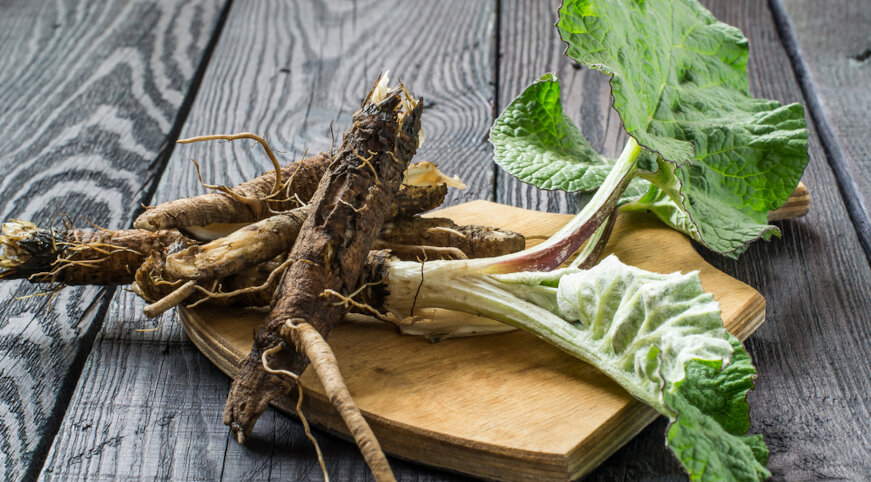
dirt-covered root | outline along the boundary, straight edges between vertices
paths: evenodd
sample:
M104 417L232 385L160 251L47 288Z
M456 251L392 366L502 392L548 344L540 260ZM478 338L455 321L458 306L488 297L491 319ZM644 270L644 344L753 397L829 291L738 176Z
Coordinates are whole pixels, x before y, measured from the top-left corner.
M282 329L284 338L289 338L293 340L297 352L306 354L323 386L330 401L344 421L377 481L391 481L395 480L391 469L377 439L353 399L339 370L337 361L330 347L317 330L307 323L299 323L287 322Z
M188 280L177 279L167 276L165 265L167 256L187 248L191 244L176 242L151 252L144 260L135 272L131 287L132 291L149 303L157 302L179 289Z
M218 223L251 223L267 217L278 211L285 211L302 206L312 197L323 174L331 162L331 158L328 152L323 152L284 166L281 171L284 182L276 195L272 193L275 182L275 172L270 172L232 188L233 195L222 192L215 192L203 195L171 201L149 208L135 220L134 227L153 231L170 228L184 228L190 226L205 226Z
M225 236L201 245L197 245L168 257L166 263L167 273L172 277L178 279L213 280L225 278L266 261L288 250L288 246L292 246L309 211L308 207L304 206L290 211L272 216L244 227ZM402 219L435 207L443 201L446 187L442 184L437 186L403 186L397 194L387 218L392 219L396 216L403 216L396 222L405 223ZM428 237L435 240L440 237L434 234ZM411 256L418 254L416 250Z
M394 201L389 210L386 217L388 219L398 219L411 217L437 208L442 205L446 196L448 186L444 184L432 185L421 185L419 186L403 184L394 197Z
M210 228L213 224L215 230L221 230L224 225L235 225L255 222L277 213L301 207L310 201L316 190L320 179L332 161L332 157L329 152L323 152L281 167L282 182L278 191L273 193L276 177L272 171L223 192L213 192L208 194L166 202L146 209L134 222L134 227L152 231L174 228L183 230L187 229ZM446 182L453 186L462 185L459 181L443 174L431 163L419 162L411 181L419 184L403 185L395 199L389 217L406 217L434 209L443 203L447 190Z
M50 282L71 285L93 284L98 285L126 284L133 281L135 272L150 253L175 243L180 243L187 246L195 243L174 230L163 230L156 233L137 229L125 230L114 230L44 229L26 221L10 220L2 225L0 237L0 268L5 269L0 274L0 279L17 279L28 278L34 282Z
M497 256L522 250L526 242L521 234L502 229L479 226L460 226L445 218L416 218L400 219L384 224L380 237L373 244L373 250L388 249L391 255L402 260L437 259L459 259ZM242 251L249 249L242 247L252 244L271 247L252 249L256 256L249 259L250 265L229 275L215 276L214 279L221 279L221 285L224 292L221 296L212 298L210 302L231 302L241 305L262 307L270 304L278 281L275 270L287 257L287 251L282 252L282 244L269 241L272 230L259 230L260 235L247 237L245 243L238 239L230 243L233 248ZM167 257L166 270L169 274L188 279L213 279L204 277L196 278L195 274L203 273L210 274L217 270L223 261L215 259L207 262L189 260L190 253L208 252L207 244L193 247ZM187 274L170 266L175 259L185 256L185 266L202 265L204 269ZM271 260L253 262L267 255L274 256ZM271 275L272 283L266 283ZM226 293L237 293L231 297Z
M197 245L168 257L166 264L166 270L170 276L179 279L213 280L225 278L266 261L288 250L288 246L292 246L309 211L308 205L284 213L280 213L246 226L218 239L201 245ZM443 184L433 186L402 186L394 198L386 219L404 219L412 217L416 214L438 207L444 199L447 187ZM438 235L433 234L428 237L437 240Z
M457 258L457 254L444 248L459 250L468 258L494 257L519 251L525 248L525 238L519 233L492 227L473 225L461 226L446 218L427 218L416 216L412 218L393 221L384 224L375 248L391 249L401 258L417 259L414 257L426 254L426 259Z
M384 224L379 238L373 244L373 250L388 249L393 257L405 260L434 259L457 259L498 256L522 250L526 242L521 234L496 228L477 226L460 226L445 218L416 218L398 219ZM272 255L273 259L253 264L220 280L224 293L238 293L232 297L225 294L211 299L210 302L232 302L239 305L262 307L270 305L278 280L274 270L287 259L287 252L281 252L281 244L268 241L271 230L261 230L261 235L245 242L272 246L272 249L256 249L257 256ZM176 257L186 256L192 252L207 251L207 244L186 249L178 254L168 256L166 270L173 275L182 275L180 271L171 269L170 265ZM195 262L216 270L221 261L204 263ZM367 265L371 262L376 251L371 251ZM194 276L180 276L187 279L195 279ZM189 267L194 261L184 261ZM232 246L241 246L238 242L233 242ZM272 283L266 283L271 275ZM373 282L369 280L359 283Z
M230 390L223 418L239 439L245 440L271 397L288 389L287 385L263 370L261 358L265 351L284 341L289 347L293 342L282 337L280 331L286 320L305 319L325 337L344 317L347 309L333 298L322 295L329 290L345 295L354 291L371 246L380 231L409 162L417 147L422 101L409 96L403 87L390 90L383 99L368 97L363 106L354 116L352 126L344 135L343 142L309 206L310 211L290 254L291 266L285 271L275 295L275 305L256 332L253 346ZM300 374L308 363L304 356L294 358L291 350L284 350L273 367Z

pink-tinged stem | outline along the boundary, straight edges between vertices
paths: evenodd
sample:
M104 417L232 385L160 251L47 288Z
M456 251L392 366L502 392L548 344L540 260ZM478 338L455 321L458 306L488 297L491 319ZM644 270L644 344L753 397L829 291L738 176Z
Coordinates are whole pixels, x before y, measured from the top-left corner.
M615 211L618 201L631 180L636 169L636 161L642 149L631 136L617 162L591 200L569 223L543 243L529 249L515 253L490 259L484 269L487 273L505 273L521 271L549 271L555 269L568 259L599 227Z
M605 247L616 222L617 214L615 210L608 218L594 233L583 248L578 254L576 258L568 267L586 270L592 268L598 261Z

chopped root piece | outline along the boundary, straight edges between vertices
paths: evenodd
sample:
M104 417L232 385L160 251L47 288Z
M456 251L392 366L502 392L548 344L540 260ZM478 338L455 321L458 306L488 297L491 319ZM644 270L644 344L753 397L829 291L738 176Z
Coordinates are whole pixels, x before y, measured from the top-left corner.
M189 279L204 280L221 279L272 259L292 246L306 217L308 208L302 207L283 214L278 214L249 225L232 233L227 236L202 245L194 246L166 257L166 272L177 279Z
M314 194L320 179L333 160L329 152L322 152L285 166L280 170L281 186L277 192L273 192L276 184L276 172L272 171L235 187L203 195L175 200L150 207L135 220L134 227L151 231L174 228L195 232L208 231L210 225L229 225L256 222L273 214L305 206ZM445 185L428 182L418 186L405 186L395 198L395 205L392 209L390 217L406 217L433 209L442 204L447 191ZM210 139L214 136L203 136L192 140ZM430 172L432 167L423 170Z
M178 243L173 243L163 249L152 252L141 264L134 274L134 281L131 285L131 290L148 302L153 304L170 295L184 284L185 280L170 278L166 275L165 265L166 257L189 246L188 244ZM185 300L180 298L179 303Z
M169 256L166 261L167 273L177 279L213 280L227 277L275 257L292 246L309 211L308 205L281 214L277 214L237 230L223 237L202 245L197 245ZM445 185L438 187L403 186L394 198L387 219L406 218L438 206L443 201L446 190ZM417 244L427 244L426 240L433 242L451 243L450 236L422 233L427 240L421 238ZM505 235L498 239L491 236L478 236L472 241L465 241L464 245L468 247L492 240L498 244L500 239L509 240ZM415 227L410 226L396 230L406 239L413 239L414 235L408 232ZM432 225L415 221L424 230ZM402 219L399 226L405 226L408 222ZM451 244L434 244L434 246L451 246ZM513 245L505 247L510 250ZM347 202L340 199L341 204ZM520 244L522 250L522 236Z
M379 239L373 244L373 249L384 249L388 250L398 258L404 260L429 259L468 259L468 257L461 249L454 247L449 247L421 245L405 245L392 243Z
M188 226L206 226L217 223L251 223L267 217L276 211L285 211L299 207L303 204L298 198L304 201L310 199L314 193L321 177L331 162L330 153L324 152L290 164L281 169L281 178L286 180L277 194L273 196L272 191L276 183L276 172L270 172L232 188L233 195L221 192L215 192L199 196L175 200L149 208L135 220L134 227L153 231L170 228L184 228ZM260 200L253 206L238 198Z
M387 219L397 219L406 218L438 208L443 203L447 193L447 186L443 184L432 186L416 186L402 185L396 195L387 215Z
M494 257L519 251L525 248L525 240L522 234L497 228L476 225L460 226L445 218L426 218L415 216L416 217L390 222L385 224L379 237L382 243L379 247L388 248L392 245L397 246L451 247L459 250L469 258ZM433 250L436 255L428 258L432 259L442 257L437 255L438 250Z

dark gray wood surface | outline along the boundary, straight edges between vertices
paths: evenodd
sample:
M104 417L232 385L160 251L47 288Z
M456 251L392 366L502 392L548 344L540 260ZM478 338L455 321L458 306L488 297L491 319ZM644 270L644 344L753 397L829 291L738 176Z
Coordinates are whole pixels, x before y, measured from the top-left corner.
M627 138L618 115L611 107L608 77L575 64L563 55L565 48L555 27L560 1L529 2L524 0L502 0L500 11L500 34L499 38L497 115L532 82L549 72L555 72L560 80L565 113L570 114L582 133L598 151L605 155L615 157L619 154ZM544 191L519 181L497 167L496 202L542 211L570 213L577 212L578 203L577 195L556 191Z
M0 2L0 165L4 174L0 182L0 216L48 223L56 213L68 214L77 226L87 226L82 215L101 225L116 228L128 226L139 203L147 201L166 161L170 137L199 66L221 12L221 1L104 1ZM41 289L24 283L10 282L0 284L0 457L0 480L32 478L39 472L108 305L112 291L90 287L63 290L51 303L48 295L18 301L14 298L39 293Z
M625 137L611 108L606 78L566 60L553 25L557 3L510 0L427 2L235 1L201 82L194 71L218 19L220 4L162 2L157 10L141 3L104 1L105 6L0 4L0 57L4 66L23 56L36 59L16 72L0 68L0 161L12 176L0 182L0 214L46 220L56 205L114 228L130 223L132 204L149 200L178 125L182 136L248 130L263 134L286 160L330 147L330 122L338 137L378 71L390 68L427 99L424 127L427 139L418 156L461 176L471 189L451 193L450 203L483 198L540 210L571 212L578 206L574 196L536 191L495 170L486 138L490 122L529 82L551 70L561 77L568 111L597 149L606 154L617 154ZM859 73L820 57L844 48L835 38L868 39L859 14L841 13L864 0L825 2L786 0L705 0L717 17L742 29L751 41L751 85L756 95L810 104L813 117L809 167L804 179L814 198L809 216L782 223L783 239L755 245L737 262L705 254L718 268L758 288L768 300L767 323L746 343L761 374L751 398L753 430L764 434L772 453L769 466L777 480L871 478L869 323L871 319L871 269L860 243L864 232L856 206L868 191L844 182L846 173L860 172L868 152L851 129L871 132L871 121L853 114L871 98L850 84L848 100L830 98L855 77L868 74L862 59L850 60ZM229 381L190 345L172 314L161 316L157 332L134 331L156 325L141 315L142 302L121 289L102 295L88 289L66 292L48 317L41 315L41 299L3 303L0 401L8 407L0 423L6 479L34 475L51 447L40 476L47 479L100 478L212 480L265 479L320 480L313 449L295 419L270 409L259 422L252 443L242 448L229 437L220 419ZM269 169L261 149L237 141L184 146L173 151L153 198L157 202L202 192L188 158L200 160L207 181L233 184ZM660 418L590 475L589 480L682 479L681 470L663 444L665 422ZM316 431L334 480L371 479L354 445ZM392 462L401 480L452 480L461 478L402 461ZM4 299L35 290L8 283L0 286ZM199 88L189 115L182 103L187 90Z
M824 6L813 0L771 0L771 4L787 49L790 54L804 92L807 107L817 124L822 145L831 165L848 210L867 256L871 257L871 146L866 141L869 131L869 112L871 108L871 4L866 0L847 0L827 1Z

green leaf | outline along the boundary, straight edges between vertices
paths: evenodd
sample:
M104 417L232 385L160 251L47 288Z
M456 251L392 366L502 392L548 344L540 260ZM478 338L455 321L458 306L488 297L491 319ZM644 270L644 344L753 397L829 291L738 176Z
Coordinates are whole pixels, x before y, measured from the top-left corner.
M760 436L747 436L749 417L745 394L752 389L756 371L741 343L723 328L718 303L702 289L697 273L663 275L624 265L613 254L588 271L565 269L547 273L528 272L493 276L506 291L556 315L548 318L535 313L533 308L519 307L522 312L531 314L529 323L519 319L515 323L592 364L616 381L631 394L670 418L671 422L667 435L668 445L694 480L760 480L770 475L765 468L767 450Z
M491 128L490 140L494 147L494 156L497 163L512 175L520 180L534 185L542 189L557 189L567 191L589 191L599 187L615 162L605 158L596 152L571 120L563 113L560 97L560 85L555 74L548 74L532 84L505 109Z
M746 402L747 391L752 388L755 371L749 357L740 342L733 338L732 343L734 350L731 362L722 370L694 361L687 364L687 376L674 392L667 391L664 396L666 404L678 415L672 419L667 432L668 445L695 480L758 480L770 477L770 473L765 467L768 457L768 450L761 435L744 436L749 427L748 408Z
M626 199L632 203L624 205L623 209L629 211L649 211L670 227L682 232L711 249L734 259L745 250L748 242L761 238L767 241L773 236L780 236L779 230L773 226L760 227L764 222L757 222L760 213L751 212L747 213L737 212L730 206L721 204L713 197L701 195L689 197L695 202L684 210L667 194L657 187L648 184L650 189L642 196ZM700 222L693 221L700 218Z
M533 83L504 110L491 129L490 140L494 147L494 156L497 163L517 179L543 189L589 192L598 189L616 161L598 154L562 110L559 81L555 74L550 73ZM620 200L619 205L637 201L648 190L649 182L637 178L632 180Z
M611 75L613 103L627 130L640 144L674 166L672 177L657 173L644 176L669 196L684 218L674 223L715 251L737 257L749 241L777 234L776 228L767 225L767 212L783 204L798 183L807 161L807 133L802 106L795 104L784 106L775 101L756 99L749 94L746 67L749 46L739 30L718 21L694 0L565 0L557 26L563 39L568 43L567 56ZM659 213L660 217L677 221L676 216Z

